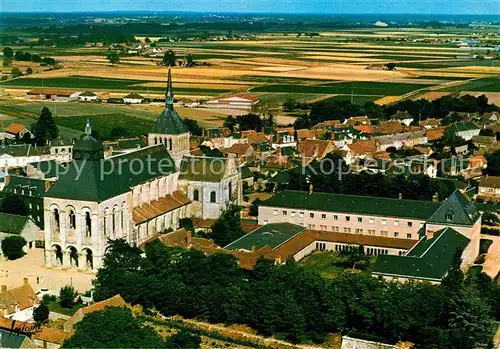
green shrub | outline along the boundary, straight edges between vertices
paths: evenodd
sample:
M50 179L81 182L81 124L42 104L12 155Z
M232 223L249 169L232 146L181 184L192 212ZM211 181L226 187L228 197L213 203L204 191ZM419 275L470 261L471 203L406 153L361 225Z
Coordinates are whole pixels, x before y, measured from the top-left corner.
M25 254L22 248L26 245L26 241L23 237L16 235L6 237L1 243L2 251L5 257L10 260L15 260L24 256Z

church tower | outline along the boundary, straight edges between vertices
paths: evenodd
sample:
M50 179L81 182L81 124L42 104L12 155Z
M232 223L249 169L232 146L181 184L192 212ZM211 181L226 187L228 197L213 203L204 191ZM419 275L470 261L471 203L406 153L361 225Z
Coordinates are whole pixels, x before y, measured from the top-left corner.
M165 108L157 120L153 132L148 134L148 146L163 144L165 146L174 160L178 168L184 155L189 155L189 148L190 134L188 129L174 108L174 96L172 86L171 70L169 68L166 96Z

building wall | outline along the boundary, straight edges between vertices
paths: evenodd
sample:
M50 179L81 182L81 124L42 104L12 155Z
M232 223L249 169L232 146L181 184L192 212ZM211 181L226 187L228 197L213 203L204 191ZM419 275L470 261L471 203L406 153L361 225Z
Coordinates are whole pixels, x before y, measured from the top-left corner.
M356 234L380 236L415 240L419 239L418 232L425 221L417 219L407 219L369 215L350 214L331 212L301 209L293 209L264 206L259 206L258 223L262 225L270 223L282 223L287 222L303 226L309 229L327 231L342 232Z
M496 201L500 200L500 188L489 187L485 186L479 186L479 190L478 195L486 200L491 201Z
M391 349L396 348L396 346L382 343L378 342L369 341L361 339L354 338L346 336L342 336L342 344L341 349Z

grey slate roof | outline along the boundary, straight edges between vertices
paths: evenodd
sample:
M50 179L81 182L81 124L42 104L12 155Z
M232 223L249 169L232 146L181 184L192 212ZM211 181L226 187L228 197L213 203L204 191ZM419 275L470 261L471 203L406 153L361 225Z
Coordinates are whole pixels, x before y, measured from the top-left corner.
M4 213L0 212L0 232L4 233L15 234L20 234L28 221L29 218L27 216L23 216Z
M459 190L455 190L441 205L428 220L429 223L464 225L473 225L480 217L480 213L476 208Z
M180 167L179 180L187 180L209 182L219 182L223 178L226 169L227 159L225 158L203 157L183 157Z
M428 201L408 200L363 196L336 194L317 192L310 193L302 191L293 191L285 190L262 202L260 205L265 206L302 209L317 210L328 212L333 212L380 216L394 217L427 220L437 209L441 205L439 203Z
M225 249L232 250L237 250L241 249L250 251L254 247L257 249L267 246L274 248L280 245L294 236L305 230L305 228L301 226L289 223L273 223L262 226L238 239L225 247Z
M167 105L163 111L158 118L155 125L153 129L153 133L164 134L180 134L189 132L189 130L173 107L173 105Z

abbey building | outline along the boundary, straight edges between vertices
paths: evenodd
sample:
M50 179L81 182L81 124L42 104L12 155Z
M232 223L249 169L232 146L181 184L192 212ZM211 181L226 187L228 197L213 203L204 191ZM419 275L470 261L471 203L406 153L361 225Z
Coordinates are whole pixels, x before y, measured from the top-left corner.
M101 266L109 240L122 238L137 246L155 234L170 228L177 229L180 218L197 217L205 219L216 219L229 202L241 203L241 179L233 157L223 158L191 157L189 148L190 132L175 110L171 76L169 72L165 107L148 138L148 146L105 158L103 144L91 136L91 125L87 123L85 135L74 143L73 160L46 193L44 198L45 240L45 262L47 267L95 271Z

